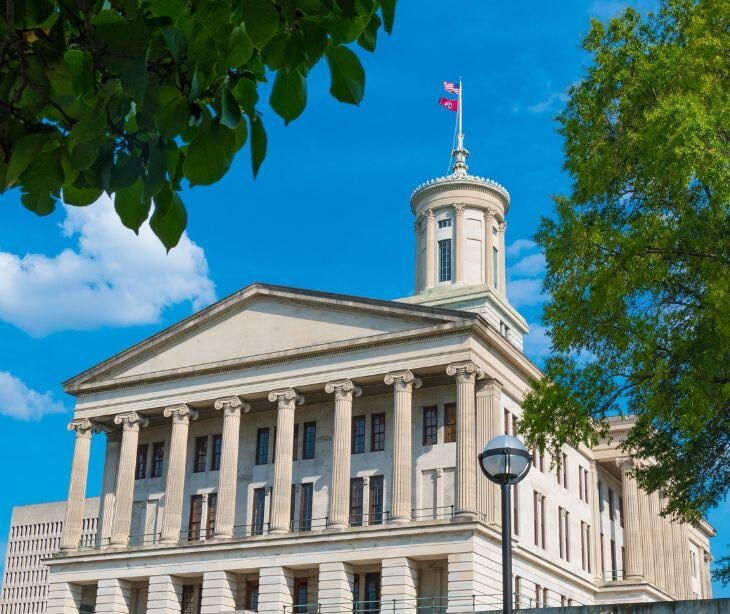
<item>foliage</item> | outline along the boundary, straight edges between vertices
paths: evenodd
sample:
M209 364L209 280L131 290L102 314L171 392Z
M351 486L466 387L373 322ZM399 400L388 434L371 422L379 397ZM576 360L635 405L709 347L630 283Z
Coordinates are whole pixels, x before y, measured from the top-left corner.
M609 416L632 413L635 423L624 446L642 460L636 476L647 491L661 490L669 499L668 513L693 522L725 497L730 483L730 203L728 128L730 124L730 97L728 93L730 4L727 0L664 0L658 13L643 18L632 9L606 24L594 21L584 44L593 61L582 81L570 88L568 104L558 119L565 142L565 167L574 181L569 195L556 198L556 215L542 221L537 240L545 251L547 263L545 289L551 296L544 313L554 349L545 366L545 376L528 396L522 430L529 442L556 450L565 442L595 443L606 431Z
M396 0L0 0L0 193L17 186L24 206L41 216L51 213L60 197L70 205L90 205L104 192L116 195L115 207L123 224L136 232L149 215L152 229L168 249L176 245L186 225L186 211L179 194L185 179L191 185L213 184L226 174L237 151L250 139L254 177L266 155L267 141L259 105L259 85L274 76L269 104L288 124L303 112L307 98L307 74L325 56L331 73L331 94L339 101L358 105L364 94L365 73L356 54L346 45L355 42L368 51L374 51L379 30L392 30Z

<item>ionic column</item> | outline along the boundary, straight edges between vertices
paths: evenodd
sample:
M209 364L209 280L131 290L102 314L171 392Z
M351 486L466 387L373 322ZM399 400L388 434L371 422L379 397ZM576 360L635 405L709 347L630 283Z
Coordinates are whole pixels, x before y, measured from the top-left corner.
M392 487L391 518L393 522L408 522L411 518L411 504L412 456L411 452L412 396L413 389L421 387L421 380L413 375L411 371L406 370L386 374L384 380L386 385L394 385L394 429L393 452Z
M693 595L692 584L692 574L691 557L689 547L689 526L685 523L681 523L679 534L679 546L678 557L683 579L682 586L684 593L684 599L692 599Z
M362 395L361 389L348 379L326 383L325 392L335 395L334 423L332 453L332 485L329 502L329 524L331 528L344 528L348 526L351 446L352 409L353 397Z
M116 485L115 501L114 524L110 541L111 546L126 546L129 540L131 520L137 450L140 427L148 426L149 420L145 417L141 416L136 412L132 412L116 415L114 419L115 424L122 425L122 437Z
M494 212L488 210L484 212L485 228L485 281L489 288L494 289L494 285L493 242Z
M633 472L633 460L629 458L623 458L618 461L622 476L622 486L624 510L624 542L626 557L624 564L624 577L631 580L640 581L644 579L642 560L642 540L638 496L638 487Z
M496 379L483 379L476 382L476 432L475 453L479 453L492 438L500 433L501 418L500 413L501 384ZM500 496L498 486L489 480L481 471L476 471L476 492L477 510L484 515L487 524L498 524L500 520Z
M661 530L662 538L664 541L664 550L666 555L663 560L664 574L666 578L666 585L665 589L670 595L677 596L677 582L674 562L673 549L672 522L668 516L660 516ZM664 496L660 494L659 498L660 512L666 509Z
M477 464L475 460L477 456L475 448L475 383L478 371L476 366L471 360L458 363L448 364L446 371L448 375L456 377L457 406L456 410L457 432L456 442L457 446L456 455L456 483L455 514L476 514L476 472Z
M121 442L121 431L108 429L104 432L106 436L106 446L101 495L100 499L99 518L97 534L97 547L108 546L111 535L114 515L115 493Z
M601 521L599 503L598 481L597 472L597 461L591 461L590 466L590 488L589 492L591 509L592 523L592 538L593 542L592 549L592 560L594 580L597 582L603 581L603 571L604 561L599 559L602 555L601 544Z
M422 281L423 275L423 265L421 253L421 231L420 216L414 223L415 244L416 248L415 269L415 292L418 293L423 287Z
M433 288L436 284L435 251L435 245L436 237L435 228L435 216L433 210L427 210L424 214L426 221L426 252L425 275L425 288Z
M76 435L68 495L61 540L61 549L66 551L78 549L82 532L82 528L91 441L91 434L95 427L89 419L77 419L71 421L68 426L68 431L75 431Z
M454 204L455 222L455 227L454 231L455 245L454 255L455 257L455 283L464 283L465 238L464 225L464 218L465 206L462 204Z
M235 518L235 511L238 465L241 411L247 414L251 406L237 395L216 400L214 404L215 409L223 411L223 425L221 449L221 459L219 471L219 482L214 533L216 537L232 537Z
M639 508L641 528L642 544L642 552L644 577L647 582L656 583L656 559L654 551L653 530L653 525L650 513L650 495L642 489L639 489Z
M165 496L164 511L161 535L161 543L169 544L176 543L180 540L185 472L187 453L187 445L189 426L189 422L198 418L198 412L185 404L180 404L165 408L164 417L172 419L170 446L165 485Z
M711 554L708 550L702 549L702 555L701 559L702 569L702 573L703 599L712 599L712 584L710 566L712 558Z
M661 527L659 493L656 491L649 495L649 512L651 521L649 527L653 543L654 553L655 581L658 586L666 591L667 584L666 571L664 565L664 561L666 557L664 537Z
M271 522L270 531L273 535L290 532L290 517L293 445L293 433L295 406L304 403L304 398L291 388L281 390L273 391L268 396L270 402L277 402L277 437L275 458L274 477L271 506Z
M506 297L506 251L505 246L506 222L502 221L499 225L499 261L498 266L500 275L499 284L499 290L502 295Z

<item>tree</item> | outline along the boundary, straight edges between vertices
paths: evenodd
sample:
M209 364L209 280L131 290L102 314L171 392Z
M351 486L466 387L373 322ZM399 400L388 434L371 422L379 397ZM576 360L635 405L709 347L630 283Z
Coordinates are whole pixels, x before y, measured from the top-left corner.
M11 188L20 188L22 205L41 216L51 213L60 197L66 204L84 206L95 202L102 192L115 195L115 206L122 223L136 232L151 213L150 226L168 250L176 245L186 225L186 211L179 194L185 179L191 186L213 184L226 174L235 154L249 139L254 177L266 155L267 141L259 105L259 84L274 76L269 104L288 123L300 116L307 101L306 77L310 69L325 56L331 75L330 93L339 101L358 105L364 94L365 73L356 54L346 45L355 41L364 49L374 52L381 25L391 33L396 0L0 0L0 194Z
M570 88L568 104L558 119L565 144L565 167L574 181L569 195L556 198L555 216L542 220L537 239L547 258L545 289L551 295L543 313L554 348L544 367L545 378L535 384L526 401L522 430L529 442L557 451L564 442L594 443L605 433L610 415L631 413L637 418L625 447L646 462L635 472L640 485L649 491L662 490L669 499L668 512L692 523L725 497L730 483L730 175L728 136L730 97L728 90L730 47L730 3L726 0L664 0L657 14L643 18L632 9L605 25L594 20L583 46L593 59L582 81Z

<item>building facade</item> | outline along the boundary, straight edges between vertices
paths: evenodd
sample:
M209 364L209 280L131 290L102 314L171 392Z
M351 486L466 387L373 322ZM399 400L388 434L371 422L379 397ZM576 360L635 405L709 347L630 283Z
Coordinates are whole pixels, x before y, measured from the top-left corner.
M479 471L476 454L493 435L516 432L530 381L542 375L521 351L526 322L506 300L505 221L510 197L501 185L467 174L465 150L457 150L454 173L418 187L410 201L416 220L416 293L397 302L254 284L67 381L64 387L78 399L70 429L76 441L59 553L45 562L49 569L47 613L75 614L89 607L100 613L337 612L474 612L501 608L501 541L498 491ZM661 518L662 498L641 492L632 475L633 460L619 448L631 419L614 420L610 438L594 449L566 446L557 462L535 452L533 469L514 490L513 527L515 601L519 607L709 598L709 525L686 526ZM97 529L92 541L82 535L91 438L103 441L106 450Z

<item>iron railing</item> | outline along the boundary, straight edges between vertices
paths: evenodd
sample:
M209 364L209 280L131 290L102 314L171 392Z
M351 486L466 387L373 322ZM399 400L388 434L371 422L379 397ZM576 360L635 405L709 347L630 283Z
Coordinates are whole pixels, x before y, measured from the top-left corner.
M603 581L618 581L624 579L624 570L618 569L612 570L605 570L603 573Z
M390 511L383 511L381 512L376 512L357 514L351 514L349 518L349 527L356 527L386 524L390 522Z
M453 518L454 514L454 505L447 506L426 508L414 508L411 512L411 518L414 520L425 520L442 519Z
M329 524L329 517L323 517L321 518L304 518L296 520L292 520L290 523L290 531L295 532L305 532L321 530L328 528Z
M242 525L235 525L233 528L233 532L234 538L240 538L265 535L268 535L269 531L269 523L267 522Z

